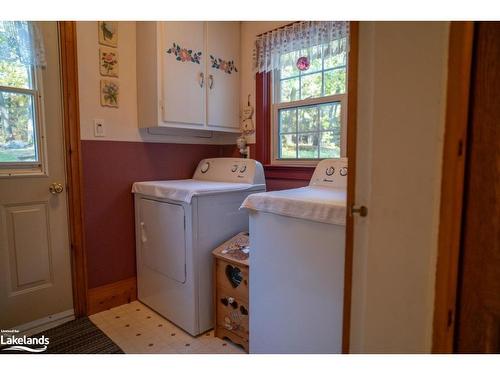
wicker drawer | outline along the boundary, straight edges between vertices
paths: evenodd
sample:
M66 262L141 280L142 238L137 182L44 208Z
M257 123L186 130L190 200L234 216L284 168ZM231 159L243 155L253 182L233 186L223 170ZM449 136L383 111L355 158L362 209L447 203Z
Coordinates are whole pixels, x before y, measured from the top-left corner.
M247 267L238 265L231 264L219 258L216 263L216 288L232 292L230 296L240 300L248 301L248 281L249 275Z
M217 303L217 325L239 336L248 340L249 332L249 318L248 303L245 301L234 297L229 293L224 290L219 290Z

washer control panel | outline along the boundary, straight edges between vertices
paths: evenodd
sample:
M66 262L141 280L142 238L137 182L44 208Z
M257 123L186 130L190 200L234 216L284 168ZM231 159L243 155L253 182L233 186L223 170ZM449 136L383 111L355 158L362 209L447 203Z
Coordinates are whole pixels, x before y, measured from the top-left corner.
M337 159L325 159L319 162L310 181L310 186L322 186L334 188L347 188L347 183L348 163L347 158L339 158Z
M265 184L264 173L262 165L258 162L252 159L236 158L213 158L211 159L205 159L200 162L194 174L193 179L206 180L225 182L234 182L256 184Z

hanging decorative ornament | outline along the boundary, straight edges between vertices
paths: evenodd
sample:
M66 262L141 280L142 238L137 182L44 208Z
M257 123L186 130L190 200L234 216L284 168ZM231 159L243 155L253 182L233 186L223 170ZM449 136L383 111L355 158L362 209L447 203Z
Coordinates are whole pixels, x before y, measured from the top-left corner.
M296 63L297 68L301 71L305 71L309 69L310 65L310 61L309 61L308 57L304 56L300 57L299 57Z

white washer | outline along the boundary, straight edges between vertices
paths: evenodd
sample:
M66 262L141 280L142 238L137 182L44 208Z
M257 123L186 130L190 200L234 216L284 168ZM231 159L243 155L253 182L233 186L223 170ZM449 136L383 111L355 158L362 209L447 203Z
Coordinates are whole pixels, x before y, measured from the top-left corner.
M249 286L250 326L250 353L341 353L344 276L347 159L325 159L318 164L308 187L249 195L241 206L250 209L250 282Z
M192 179L181 180L134 182L132 191L135 195L137 282L138 286L138 299L192 335L197 335L213 328L212 285L212 264L211 251L228 239L240 232L248 230L248 213L239 208L244 199L251 193L266 191L263 169L260 163L250 159L227 158L203 159L199 164Z

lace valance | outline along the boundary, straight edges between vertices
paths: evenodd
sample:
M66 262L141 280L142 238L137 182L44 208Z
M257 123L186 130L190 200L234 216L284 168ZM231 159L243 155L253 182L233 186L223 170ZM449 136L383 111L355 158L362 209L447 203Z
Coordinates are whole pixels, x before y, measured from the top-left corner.
M46 66L45 52L42 35L38 27L34 22L24 21L0 21L0 59L11 62L17 62L24 65L30 65L41 67Z
M290 25L265 33L257 37L255 44L254 55L254 67L257 72L268 72L280 68L280 55L298 50L309 50L311 47L339 40L334 45L334 49L329 49L329 53L335 54L343 52L348 50L349 21L304 21L294 23Z

